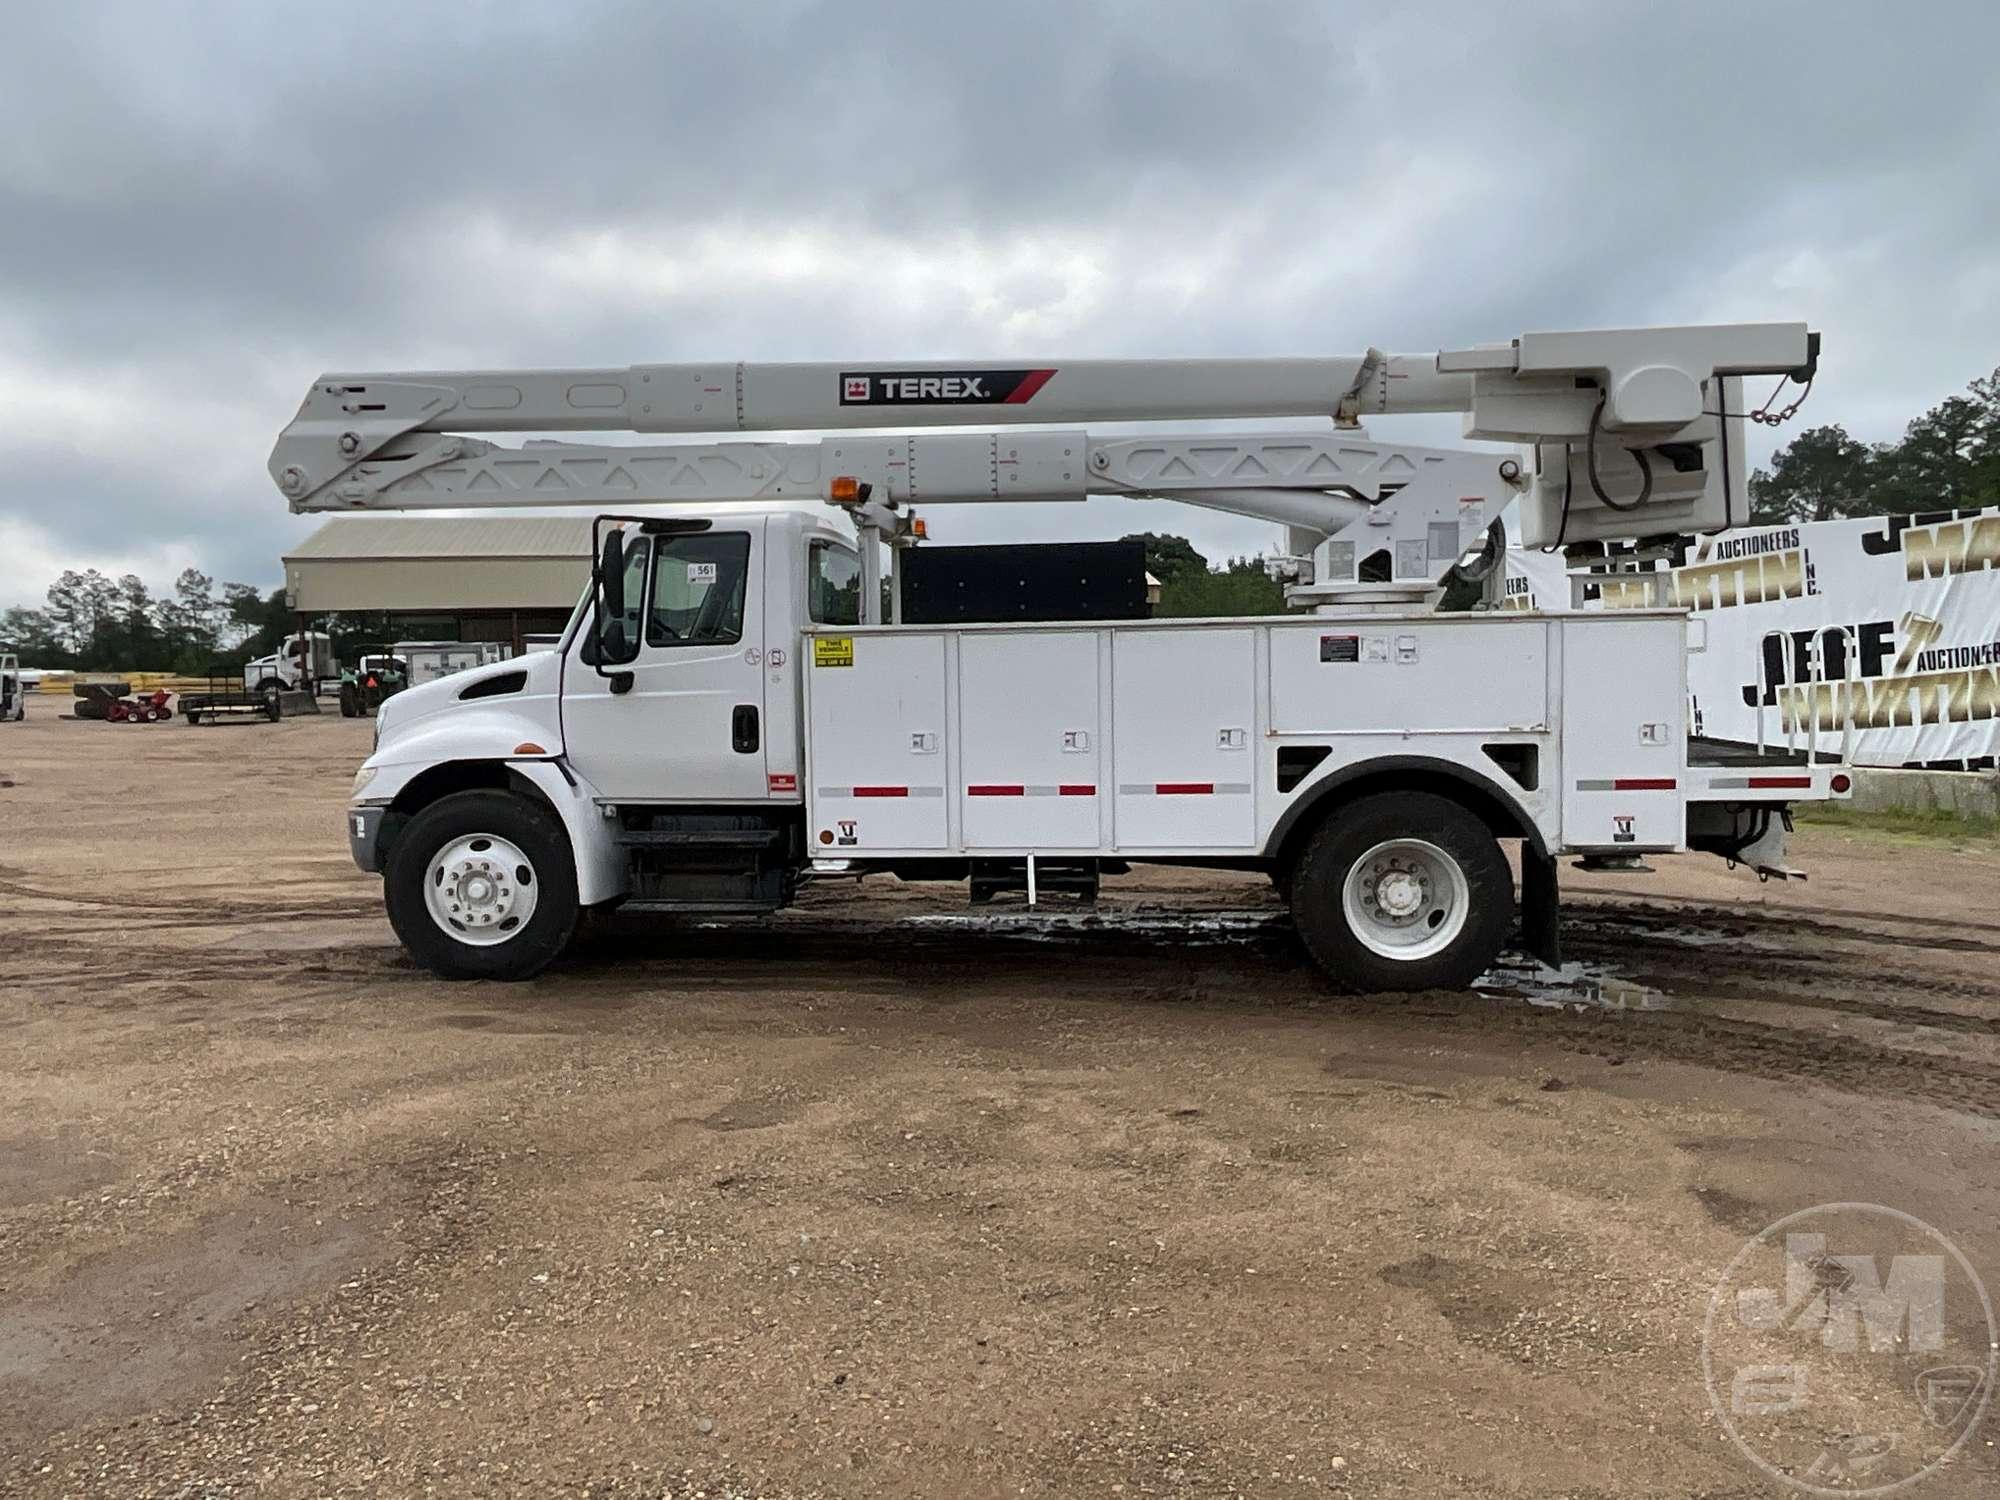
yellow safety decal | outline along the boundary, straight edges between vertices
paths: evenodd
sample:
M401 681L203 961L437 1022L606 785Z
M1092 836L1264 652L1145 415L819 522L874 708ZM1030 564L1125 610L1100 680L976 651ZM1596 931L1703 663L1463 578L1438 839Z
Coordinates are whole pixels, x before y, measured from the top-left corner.
M812 639L814 667L850 667L854 664L853 641L852 637L825 637L817 636Z

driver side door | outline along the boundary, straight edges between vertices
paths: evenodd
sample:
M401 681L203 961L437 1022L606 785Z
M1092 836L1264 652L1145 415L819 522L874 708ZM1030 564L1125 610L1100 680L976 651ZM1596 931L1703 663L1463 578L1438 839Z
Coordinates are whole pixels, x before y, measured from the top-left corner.
M565 746L570 763L602 796L622 802L763 802L767 797L764 721L764 607L761 556L765 523L760 519L728 529L632 533L626 550L626 618L618 628L637 643L636 655L605 670L630 673L631 689L622 693L580 654L589 630L580 631L565 668L563 704Z

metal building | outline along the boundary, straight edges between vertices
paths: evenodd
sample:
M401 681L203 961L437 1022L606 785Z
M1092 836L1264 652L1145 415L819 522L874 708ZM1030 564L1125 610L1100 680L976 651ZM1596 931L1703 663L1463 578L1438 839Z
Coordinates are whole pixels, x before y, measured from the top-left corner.
M308 619L334 613L389 614L395 638L509 642L518 652L526 636L559 632L584 587L590 568L592 518L524 516L415 518L382 516L342 516L329 520L283 557L287 601L294 612Z

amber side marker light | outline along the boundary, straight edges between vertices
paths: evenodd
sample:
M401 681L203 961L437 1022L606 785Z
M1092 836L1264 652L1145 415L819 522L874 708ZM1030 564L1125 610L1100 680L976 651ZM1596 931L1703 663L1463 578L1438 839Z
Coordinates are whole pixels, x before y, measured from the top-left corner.
M522 742L514 747L513 754L518 755L543 755L548 753L542 746L534 742Z

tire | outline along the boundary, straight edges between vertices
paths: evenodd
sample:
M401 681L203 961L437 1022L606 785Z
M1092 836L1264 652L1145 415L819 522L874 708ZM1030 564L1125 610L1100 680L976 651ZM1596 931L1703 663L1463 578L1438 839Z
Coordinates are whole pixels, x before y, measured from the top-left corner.
M412 958L441 977L522 980L537 974L565 950L574 932L579 912L572 853L566 833L553 813L520 794L493 790L472 790L445 797L421 810L394 839L385 876L385 899L391 924ZM508 844L529 868L531 880L523 882L513 857L500 858ZM499 891L476 884L498 862Z
M1457 803L1433 793L1407 792L1370 795L1334 811L1308 837L1291 871L1289 901L1296 928L1314 961L1336 985L1356 992L1466 988L1492 965L1511 927L1514 899L1512 878L1501 848L1481 819Z
M351 684L343 683L339 690L339 705L341 716L347 718L357 717L360 712L357 689Z

